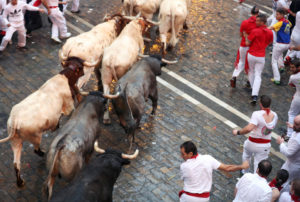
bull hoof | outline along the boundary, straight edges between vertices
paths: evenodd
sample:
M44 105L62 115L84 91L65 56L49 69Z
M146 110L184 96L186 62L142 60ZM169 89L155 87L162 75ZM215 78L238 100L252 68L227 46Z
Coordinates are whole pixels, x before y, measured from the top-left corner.
M25 186L25 181L21 179L19 180L17 180L17 185L20 189L21 188Z
M44 152L39 148L38 150L34 150L34 153L41 157L43 157L45 153L46 152Z
M184 30L188 30L188 27L186 23L184 23L183 28Z
M106 125L110 125L111 124L111 120L109 119L103 119L103 123Z
M173 48L170 44L167 46L167 51L171 51Z

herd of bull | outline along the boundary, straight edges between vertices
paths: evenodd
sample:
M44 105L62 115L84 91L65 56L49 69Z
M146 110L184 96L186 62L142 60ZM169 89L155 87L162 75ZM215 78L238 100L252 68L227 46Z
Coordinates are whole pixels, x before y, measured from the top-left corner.
M129 164L129 160L137 157L138 149L131 156L114 150L104 150L98 147L97 139L101 133L101 123L110 124L108 105L111 101L120 122L130 140L129 152L134 141L134 133L138 127L145 108L145 104L148 98L152 101L152 114L154 115L157 107L158 93L156 85L156 76L161 75L161 67L178 62L176 61L169 61L158 55L143 55L144 45L144 35L151 26L158 25L162 47L162 56L164 57L167 45L167 33L171 32L170 46L175 46L178 40L177 36L180 30L186 26L188 0L123 0L124 14L117 14L104 18L104 22L96 26L89 31L68 39L59 52L59 56L63 69L60 73L54 76L47 81L38 89L12 108L7 124L8 137L0 140L0 143L10 141L14 156L14 164L17 180L17 184L20 188L25 184L20 174L21 155L23 142L28 141L33 144L35 153L41 157L45 154L40 148L41 139L44 132L49 130L56 131L56 135L50 147L47 156L47 166L49 173L44 185L44 190L50 201L112 201L113 186L121 171L122 165ZM93 71L98 79L98 91L86 93L80 90L88 81ZM69 185L52 197L52 190L56 176L62 177L68 181L72 181ZM61 116L72 114L65 124L59 126ZM159 22L152 22L152 16L159 9ZM89 163L88 162L94 150L100 154ZM113 95L111 92L112 80L116 81Z

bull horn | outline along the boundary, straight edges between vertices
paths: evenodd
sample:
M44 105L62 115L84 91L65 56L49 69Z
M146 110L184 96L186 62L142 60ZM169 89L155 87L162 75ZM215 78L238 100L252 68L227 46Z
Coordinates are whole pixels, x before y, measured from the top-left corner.
M95 141L94 146L94 150L98 153L102 154L105 153L105 150L98 147L98 141Z
M90 95L89 94L89 92L84 91L80 91L80 94L84 96Z
M148 19L146 19L146 21L154 25L158 25L156 26L160 25L160 22L156 22Z
M127 16L123 16L124 19L131 20L135 20L135 17Z
M106 13L103 19L103 21L107 20L108 16L107 13Z
M59 56L62 61L67 60L68 57L66 56L64 56L64 54L62 50L60 48L59 52Z
M143 37L143 40L147 42L151 42L153 40L149 39L151 38Z
M141 12L139 12L135 17L135 19L137 19L141 16Z
M89 67L94 67L98 64L99 60L98 61L90 63L91 62L84 61L83 64L84 66Z
M146 55L139 53L138 52L138 56L142 58L146 58L151 56L147 55Z
M168 64L175 64L179 62L177 60L171 61L167 60L163 58L162 57L161 61Z
M118 92L114 95L107 94L103 94L103 97L109 99L114 99L119 97L120 96L120 92Z
M130 160L134 159L138 156L139 152L139 151L140 150L136 149L134 154L130 155L121 153L123 154L121 154L122 156L122 158L126 159L130 159Z

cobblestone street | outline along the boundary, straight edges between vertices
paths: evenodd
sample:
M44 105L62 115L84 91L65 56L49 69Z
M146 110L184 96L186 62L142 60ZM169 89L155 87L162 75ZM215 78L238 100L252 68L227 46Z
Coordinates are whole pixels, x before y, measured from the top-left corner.
M189 84L178 80L173 75L178 75L225 103L239 111L249 118L254 110L258 110L259 106L254 107L250 105L250 92L243 86L247 79L243 72L237 82L237 88L233 89L228 85L233 71L233 65L240 40L239 33L239 28L241 21L247 18L250 12L249 8L232 0L192 0L187 21L189 29L181 33L180 41L175 49L166 55L168 59L180 59L177 64L167 66L159 80L158 89L159 93L158 110L156 116L150 116L152 102L148 101L147 111L141 122L141 128L136 134L136 146L141 150L137 159L131 161L130 165L124 167L114 189L113 196L114 201L178 201L178 193L182 188L183 184L180 178L179 166L183 161L180 155L179 145L189 139L196 143L201 154L210 154L220 161L227 164L240 164L245 137L233 137L231 124L241 127L246 125L247 121L231 110L223 106L218 102L211 101L205 94L198 91ZM27 40L28 50L19 50L15 48L17 37L13 37L13 45L8 46L6 50L0 54L0 139L7 137L6 123L12 107L38 88L48 79L59 72L61 68L58 58L58 51L62 45L56 44L50 40L51 27L47 21L47 17L43 14L43 28L33 32L33 37ZM26 183L25 187L21 189L17 187L13 163L13 153L9 143L1 143L0 148L0 201L6 202L15 201L25 202L46 201L42 193L42 185L48 175L45 164L46 157L42 158L34 154L32 145L25 141L23 148L21 173ZM81 14L65 13L69 30L74 37L80 32L89 30L91 26L101 23L105 14L113 14L121 11L121 0L81 0ZM262 84L260 95L265 94L272 97L272 110L278 113L279 122L274 132L280 135L285 131L285 123L288 118L287 114L294 91L287 84L289 76L286 72L282 74L282 85L276 86L270 81L272 74L270 56L267 52L266 64L262 76ZM215 171L213 175L213 185L211 195L211 202L233 201L234 196L234 189L240 172L226 173ZM112 111L112 124L108 126L102 126L104 131L100 136L99 141L101 147L118 149L127 152L128 146L126 135ZM268 180L274 177L276 172L285 161L272 151L269 158L273 164L273 170ZM56 133L49 132L43 135L41 148L47 151ZM250 0L245 2L253 6L257 2L266 14L271 12L264 7L271 7L271 1L255 0ZM54 187L54 194L67 184L64 180L57 178ZM84 90L92 90L96 88L96 81L94 75ZM150 53L158 53L157 44L151 44ZM192 101L178 92L183 92L197 101ZM272 139L272 147L278 152L278 145ZM171 89L165 82L174 87Z

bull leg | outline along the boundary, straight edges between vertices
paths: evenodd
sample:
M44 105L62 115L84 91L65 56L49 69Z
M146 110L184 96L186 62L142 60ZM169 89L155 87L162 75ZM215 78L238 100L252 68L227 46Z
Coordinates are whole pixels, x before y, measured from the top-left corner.
M183 29L186 30L188 30L188 28L186 20L185 20L183 25Z
M152 103L152 110L151 115L155 115L157 107L158 95L157 88L155 87L153 91L154 91L153 94L150 94L149 97L151 99Z
M38 134L35 138L32 143L33 143L34 147L34 153L41 157L43 157L45 153L45 152L40 149L40 145L41 141L42 137L41 139L42 134Z
M109 112L109 105L111 101L109 99L106 105L106 107L103 118L103 123L107 125L110 124L111 124L111 122Z
M17 186L19 187L23 187L25 185L25 181L21 178L20 173L20 164L22 148L23 144L21 139L13 139L11 143L11 145L14 155L14 167L16 175L17 181Z
M94 72L96 76L98 84L98 91L104 92L103 91L103 87L101 77L101 73L100 68L101 70L101 66L102 62L98 67L95 68Z

